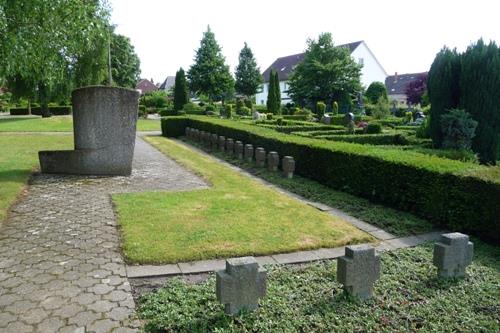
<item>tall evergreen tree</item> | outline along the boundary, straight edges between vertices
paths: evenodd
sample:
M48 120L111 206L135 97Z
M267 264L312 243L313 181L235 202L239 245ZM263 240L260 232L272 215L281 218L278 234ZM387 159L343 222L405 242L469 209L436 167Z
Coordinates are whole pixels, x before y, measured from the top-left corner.
M234 90L234 80L230 73L229 68L225 63L225 58L222 54L221 49L216 40L214 34L208 25L207 31L203 35L201 42L194 59L194 63L190 68L188 72L188 77L191 91L208 96L210 101L219 100L224 100L226 96Z
M272 69L270 73L269 79L268 92L267 99L266 103L268 111L271 113L276 114L278 109L277 104L277 99L276 92L277 90L275 86L276 86L276 80L277 76L275 74L276 72Z
M276 70L274 73L274 85L275 93L274 93L276 101L276 113L278 114L280 113L281 105L281 94L279 78L278 73Z
M476 134L472 141L472 149L479 154L479 158L482 163L496 164L500 135L500 50L494 41L486 45L481 38L478 42L468 47L465 53L462 54L461 59L460 90L460 107L466 110L478 123L476 130Z
M244 95L248 97L248 98L256 94L257 90L262 82L262 78L259 67L258 68L257 63L251 50L245 41L243 49L240 51L239 58L239 63L236 69L235 74L236 80L235 84L236 92Z
M427 85L429 100L431 104L430 115L430 134L434 144L437 147L442 147L443 137L441 129L441 116L450 110L458 107L460 96L459 86L460 66L460 57L456 50L451 50L445 47L437 54L429 72Z
M189 96L188 87L184 71L181 67L176 73L175 79L174 94L174 110L177 111L181 110L185 104L189 102Z

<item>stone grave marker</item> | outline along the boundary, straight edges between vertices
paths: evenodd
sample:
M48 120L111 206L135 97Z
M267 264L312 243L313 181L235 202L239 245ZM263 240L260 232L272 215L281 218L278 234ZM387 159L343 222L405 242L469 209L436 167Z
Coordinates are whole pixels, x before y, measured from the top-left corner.
M244 155L247 162L252 162L254 153L254 149L252 144L246 144L245 146Z
M236 141L235 146L235 153L238 158L241 159L243 158L243 153L244 147L242 142L240 141Z
M293 178L293 174L295 170L295 162L292 156L285 156L283 159L282 163L283 173L286 178Z
M355 245L345 247L345 256L338 258L337 271L337 281L343 284L346 292L362 300L364 300L372 297L373 293L373 285L380 275L380 258L376 253L374 248L368 245Z
M217 150L218 140L218 135L216 134L211 134L210 137L211 144L211 148L214 150Z
M277 171L279 163L279 155L277 152L273 151L270 151L267 156L267 160L268 170L271 171Z
M254 257L244 257L240 258L234 258L226 260L226 269L216 272L216 295L218 300L225 305L225 314L235 315L242 310L246 310L251 311L257 309L259 298L264 297L266 292L267 277L267 273L265 269L259 267L258 263Z
M466 274L466 267L472 262L473 254L473 243L469 241L469 237L464 234L456 232L457 233L450 233L441 235L441 240L434 245L433 262L438 269L438 276L446 278L453 277L464 277Z
M255 149L255 155L256 163L258 167L263 167L265 166L266 156L265 148L259 147Z
M232 154L234 151L234 140L231 138L227 138L226 141L226 151L230 154Z
M226 141L225 137L223 136L219 136L219 149L222 153L223 152L225 151Z

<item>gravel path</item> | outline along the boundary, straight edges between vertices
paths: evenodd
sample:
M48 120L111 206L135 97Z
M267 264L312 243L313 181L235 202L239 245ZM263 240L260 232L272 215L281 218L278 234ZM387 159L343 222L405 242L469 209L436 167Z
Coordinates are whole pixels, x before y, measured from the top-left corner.
M207 186L203 180L189 172L142 140L137 138L132 177L93 177L50 175L35 175L28 190L12 208L7 220L0 226L0 332L130 332L137 331L141 323L134 318L134 303L119 246L119 234L110 196L113 193L155 191L169 191L188 190Z

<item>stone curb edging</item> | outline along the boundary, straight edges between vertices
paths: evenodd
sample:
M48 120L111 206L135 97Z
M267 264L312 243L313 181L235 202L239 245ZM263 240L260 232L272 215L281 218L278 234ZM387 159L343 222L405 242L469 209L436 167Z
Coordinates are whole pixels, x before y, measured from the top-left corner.
M211 260L206 260L163 265L130 265L126 266L127 278L140 278L163 277L191 274L198 274L217 271L225 268L225 259L215 259ZM264 256L259 256L255 257L259 265L278 264L276 265L307 263L317 261L335 259L345 254L345 246L334 248L324 248L307 251L302 251ZM378 251L390 251L404 248L417 246L429 241L435 241L439 239L442 233L446 233L446 231L437 231L414 236L395 238L379 242L375 249Z

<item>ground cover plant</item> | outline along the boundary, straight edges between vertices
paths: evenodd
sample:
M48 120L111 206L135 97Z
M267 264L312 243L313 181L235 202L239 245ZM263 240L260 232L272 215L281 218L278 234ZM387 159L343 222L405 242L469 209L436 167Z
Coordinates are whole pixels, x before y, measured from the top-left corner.
M280 133L270 129L245 124L234 121L204 117L188 116L190 117L162 118L162 131L164 135L176 137L184 135L186 126L231 138L263 148L267 151L277 151L281 156L290 155L296 159L296 174L312 179L332 188L343 191L414 214L430 221L438 227L478 234L498 240L500 226L498 218L500 212L498 202L500 195L500 179L495 168L483 166L474 163L458 161L411 151L359 144L321 140Z
M1 149L0 160L0 222L6 217L7 211L18 196L22 189L25 185L33 169L38 167L38 150L53 150L72 149L73 139L71 135L10 135L0 134L0 145Z
M73 128L72 117L56 116L58 117L42 118L38 117L34 118L12 118L0 119L0 132L72 132ZM156 120L138 119L137 126L137 131L156 131L160 130L160 122Z
M225 315L223 306L217 302L215 295L215 279L213 275L201 284L190 285L179 279L169 280L164 288L141 298L138 303L138 316L146 321L145 330L149 332L165 331L171 332L384 332L497 332L500 328L500 260L500 247L489 246L475 239L475 259L467 269L468 276L463 279L437 279L436 269L432 264L432 245L428 244L413 248L383 253L381 257L381 278L375 283L374 298L362 303L344 295L341 285L336 282L336 261L328 261L298 266L268 266L268 293L260 302L260 307L257 311L233 317Z
M113 196L122 230L123 248L126 259L132 263L164 263L246 255L260 255L325 247L335 247L350 243L359 243L373 241L371 237L343 221L300 202L243 175L184 145L162 137L147 137L146 139L161 151L185 166L204 177L213 186L208 189L180 192L165 192L122 194Z

